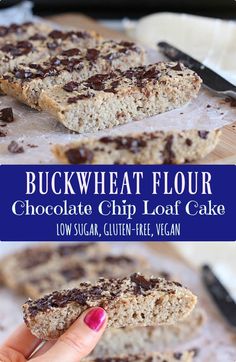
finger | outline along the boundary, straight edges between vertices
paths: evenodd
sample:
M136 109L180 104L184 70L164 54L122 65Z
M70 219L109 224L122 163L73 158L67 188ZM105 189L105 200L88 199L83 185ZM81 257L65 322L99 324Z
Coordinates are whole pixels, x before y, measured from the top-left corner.
M22 324L22 325L18 327L15 331L5 342L3 346L3 348L8 348L17 352L23 355L26 359L32 354L35 349L41 342L41 341L31 334L30 330L25 326L27 325Z
M35 358L43 355L47 352L54 346L57 341L55 339L54 341L50 341L46 342L37 350L36 351L31 357L31 358Z
M103 309L98 307L90 309L84 312L74 324L69 328L67 332L62 335L52 349L47 352L44 356L45 361L56 362L79 362L83 358L87 356L94 348L102 335L106 327L107 321L107 317L106 313Z

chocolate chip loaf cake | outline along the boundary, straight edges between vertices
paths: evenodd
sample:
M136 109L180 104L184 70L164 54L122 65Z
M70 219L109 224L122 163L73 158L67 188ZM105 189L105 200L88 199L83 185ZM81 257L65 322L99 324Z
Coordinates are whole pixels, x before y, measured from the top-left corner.
M160 278L146 277L140 274L134 274L129 277L121 279L107 279L101 278L98 282L93 284L88 282L81 283L79 287L75 289L55 292L35 301L30 300L23 305L24 321L34 335L41 339L49 340L59 337L79 316L84 311L90 307L101 306L108 312L108 326L118 328L132 326L143 326L163 324L172 324L184 319L189 315L195 306L197 299L188 289L184 288L181 284L164 280Z
M83 243L71 244L46 244L35 247L24 249L13 254L7 256L1 260L0 267L0 278L6 286L20 293L24 293L24 284L30 279L37 278L45 273L49 276L52 271L59 268L63 264L77 262L79 265L81 261L94 256L98 253L107 250L108 246L98 243Z
M79 258L76 260L69 260L63 261L61 258L60 263L55 263L54 267L49 274L46 265L43 271L37 273L34 277L30 277L22 283L22 288L24 295L33 298L38 298L45 294L50 293L56 290L71 289L79 286L79 285L83 280L96 281L101 277L110 278L121 278L131 274L137 271L141 272L145 272L148 268L146 259L127 254L116 255L107 253L99 253L93 256L88 256L85 258ZM163 274L160 271L160 276Z
M89 357L89 359L103 358L105 356L113 357L122 354L138 354L144 351L161 351L179 348L179 345L188 341L196 337L204 325L205 319L205 314L200 307L196 307L190 315L184 320L173 325L169 325L129 328L110 329L106 330L102 338Z
M60 53L64 50L70 49L76 47L81 50L81 54L86 51L88 46L97 46L101 40L96 34L83 31L63 31L54 30L47 33L36 33L23 40L14 40L6 42L3 44L0 43L0 74L3 74L9 71L17 72L22 71L29 64L33 62L39 61L50 56L54 56ZM29 76L30 69L28 69L27 75ZM14 69L20 67L20 69Z
M204 157L214 149L219 139L221 132L220 130L203 131L197 130L187 130L183 131L174 131L168 132L160 131L130 134L119 136L113 136L83 140L65 145L55 145L52 150L59 162L73 164L160 164L167 163L176 164L194 161Z
M86 361L91 362L178 362L192 362L195 355L195 351L186 351L186 352L164 353L152 352L154 353L141 353L133 355L125 354L127 355L119 355L115 357L106 357L91 359L86 360Z
M125 71L116 70L107 74L97 74L82 82L70 82L64 85L53 88L47 91L43 91L39 100L39 106L53 115L66 127L71 130L81 133L86 132L92 132L102 129L109 128L135 120L161 113L182 106L197 95L201 85L201 80L197 74L181 65L174 63L168 63L160 62L160 63L133 68Z
M26 40L33 36L39 35L40 36L50 33L53 29L48 23L36 22L26 22L19 24L13 23L8 26L0 26L0 45L13 41L13 42Z
M61 53L40 62L31 62L26 65L20 65L10 72L6 73L0 80L0 85L3 92L16 98L33 108L39 109L44 107L38 105L40 95L43 90L47 90L56 85L61 85L67 83L64 87L67 92L73 92L75 81L79 82L97 73L103 73L110 72L113 68L117 68L124 70L132 66L138 66L144 63L145 57L145 52L139 47L133 43L127 42L117 42L110 40L99 43L97 47L85 49L79 47L75 47L64 50ZM65 48L65 44L60 46Z

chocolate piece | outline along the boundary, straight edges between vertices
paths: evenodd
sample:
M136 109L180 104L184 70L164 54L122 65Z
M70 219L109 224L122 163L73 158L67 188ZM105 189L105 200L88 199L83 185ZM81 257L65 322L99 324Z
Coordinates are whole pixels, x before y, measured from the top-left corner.
M94 156L93 152L88 149L84 146L82 147L80 147L68 150L67 152L66 150L66 156L68 160L71 164L82 164L87 162L91 162Z
M31 43L28 41L20 41L15 44L5 44L1 49L2 52L9 53L14 57L16 57L29 54L32 51L33 47L32 43Z
M179 62L174 66L170 68L173 70L178 71L182 71L183 69L183 67L181 63Z
M192 144L192 140L188 138L187 138L185 142L188 147L189 145L189 148Z
M0 112L0 119L1 121L6 123L10 123L14 121L13 111L12 108L8 107L8 108L1 109Z
M36 266L43 264L50 260L50 259L52 255L52 251L48 250L49 251L43 250L38 250L37 254L34 249L26 249L24 252L24 259L22 256L21 261L21 267L26 269L30 269L35 267Z
M86 59L89 60L91 62L95 62L97 59L100 53L100 51L96 49L89 49L87 50Z
M109 137L102 137L100 140L100 142L105 144L112 143L114 142L116 145L116 149L126 149L133 153L138 153L140 149L141 148L146 146L147 145L146 141L141 138L137 139L132 137L124 137L118 136L120 137L113 137L115 138Z
M79 82L72 81L68 83L63 86L63 89L68 92L72 92L76 90L77 90L79 84L77 83Z
M65 268L60 271L60 272L67 281L72 281L83 277L86 276L86 272L84 268L80 266L75 266L77 267L69 268Z
M46 40L46 37L44 35L37 33L33 35L29 38L29 40L36 41L42 41Z
M73 49L64 50L61 54L64 56L73 57L71 56L76 56L81 54L81 51L77 48L71 48Z
M17 143L17 142L13 140L8 146L8 150L10 153L17 154L22 153L24 152L24 148Z
M165 150L164 151L165 159L164 163L170 164L174 162L175 156L175 154L172 149L173 141L174 137L171 135L167 137L166 140Z
M198 133L199 137L203 139L207 139L208 133L209 135L209 131L198 131Z
M92 243L83 243L71 245L59 245L57 249L58 254L62 257L69 256L79 252L79 253L84 251L94 245L94 243L90 242Z

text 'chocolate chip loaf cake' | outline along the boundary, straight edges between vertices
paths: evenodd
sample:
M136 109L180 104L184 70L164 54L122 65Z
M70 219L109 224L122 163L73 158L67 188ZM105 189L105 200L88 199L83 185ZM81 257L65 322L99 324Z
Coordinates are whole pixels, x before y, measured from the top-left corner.
M219 139L221 132L220 130L203 131L197 130L186 130L184 131L172 131L166 132L162 131L148 132L143 132L131 134L125 134L122 136L113 136L97 138L92 138L75 142L65 145L57 145L53 147L53 152L56 157L61 163L78 164L161 164L166 163L171 164L175 164L195 161L206 156L210 152L214 149Z
M93 284L88 282L81 283L79 287L71 290L55 292L35 301L30 300L23 305L24 319L26 324L34 335L41 339L49 340L59 337L79 316L84 311L90 307L101 306L108 312L108 327L120 328L130 326L144 326L168 324L172 324L182 320L188 316L196 305L197 299L191 292L180 284L175 282L166 281L165 279L150 277L146 277L140 274L134 274L129 277L121 279L107 279L101 278L98 282Z
M93 76L82 82L70 82L62 86L58 86L42 92L39 99L39 106L53 115L66 127L71 130L81 133L86 132L91 132L102 129L114 127L125 123L168 111L182 106L193 98L197 96L201 85L201 79L197 74L180 64L159 62L161 63L133 68L125 71L115 70L106 74L98 74Z

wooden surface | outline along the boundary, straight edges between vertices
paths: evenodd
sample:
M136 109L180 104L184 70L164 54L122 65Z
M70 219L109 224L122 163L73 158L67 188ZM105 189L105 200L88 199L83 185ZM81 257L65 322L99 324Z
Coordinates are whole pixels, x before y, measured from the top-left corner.
M223 128L221 138L219 143L216 149L199 163L206 164L236 164L236 107L235 109L235 121L234 123ZM48 18L52 21L56 22L61 25L73 27L82 28L89 30L94 30L98 32L105 37L116 39L129 39L126 35L120 32L106 28L97 22L92 19L82 15L78 14L70 13L72 14L60 15L55 16Z

